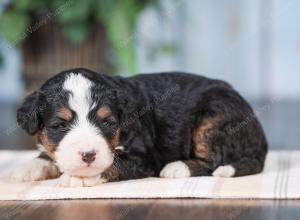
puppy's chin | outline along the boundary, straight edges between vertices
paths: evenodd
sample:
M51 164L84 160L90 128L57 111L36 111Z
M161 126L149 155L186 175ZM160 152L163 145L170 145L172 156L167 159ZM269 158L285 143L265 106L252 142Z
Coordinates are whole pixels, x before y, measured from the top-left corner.
M80 168L72 170L63 170L63 172L69 174L67 175L82 177L91 177L100 175L101 173L105 171L105 170L93 167L84 167Z

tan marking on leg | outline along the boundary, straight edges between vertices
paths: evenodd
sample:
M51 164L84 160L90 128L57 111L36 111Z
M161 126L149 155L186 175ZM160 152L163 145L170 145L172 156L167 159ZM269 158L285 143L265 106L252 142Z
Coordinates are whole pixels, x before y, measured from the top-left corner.
M193 132L194 152L195 156L199 158L209 159L210 157L210 151L209 140L211 136L214 132L214 130L220 118L216 117L207 117L209 118L204 118L200 123L198 127L197 126Z

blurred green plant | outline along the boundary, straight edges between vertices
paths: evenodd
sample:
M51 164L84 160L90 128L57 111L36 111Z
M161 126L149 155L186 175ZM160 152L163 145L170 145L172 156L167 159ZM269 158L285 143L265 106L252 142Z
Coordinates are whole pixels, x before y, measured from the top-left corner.
M4 10L0 17L0 34L10 42L13 46L22 42L25 38L30 37L30 34L49 21L54 19L61 25L63 34L71 43L78 44L84 41L90 32L93 25L97 22L102 23L106 30L106 34L110 42L117 59L121 70L126 71L130 73L134 73L136 69L136 56L134 47L134 43L136 38L135 33L135 29L139 13L150 3L154 4L158 2L157 0L68 0L13 0Z
M149 48L148 52L147 57L148 60L153 61L156 59L159 54L170 55L176 53L178 48L177 47L176 43L170 42L161 42L159 43L157 45L157 43L153 46Z
M4 54L0 53L0 71L2 68L4 64L4 60L3 55ZM1 71L0 72L1 74Z

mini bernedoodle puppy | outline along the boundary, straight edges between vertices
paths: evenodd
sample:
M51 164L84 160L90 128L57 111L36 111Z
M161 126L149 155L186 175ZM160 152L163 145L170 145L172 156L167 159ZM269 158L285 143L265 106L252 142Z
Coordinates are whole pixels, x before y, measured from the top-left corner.
M19 181L34 181L60 177L60 185L65 187L90 186L109 181L116 181L149 177L176 178L182 178L194 176L204 176L229 177L255 174L262 171L267 151L267 142L262 127L250 106L230 85L222 81L207 78L197 75L174 72L138 75L130 78L126 78L95 73L87 69L72 69L58 74L49 80L38 90L29 95L17 112L17 120L19 125L30 134L37 137L38 145L42 152L39 157L16 169L12 173L12 177Z

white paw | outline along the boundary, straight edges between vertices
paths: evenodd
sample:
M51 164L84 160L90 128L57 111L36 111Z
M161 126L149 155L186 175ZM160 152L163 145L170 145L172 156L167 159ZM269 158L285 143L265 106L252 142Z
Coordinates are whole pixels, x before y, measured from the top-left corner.
M24 181L22 182L31 181L36 181L48 179L55 178L59 176L59 171L57 167L51 162L43 159L37 158L34 159L16 168L11 172L10 177L15 180L18 181Z
M65 187L89 187L94 186L98 184L103 184L101 183L107 182L103 179L99 177L101 176L99 175L92 177L81 177L71 176L65 173L61 175L60 180L60 186Z
M169 163L162 169L160 173L160 177L165 178L181 178L190 177L191 175L190 171L188 167L184 162L180 161L176 161L176 162Z
M224 165L226 166L219 166L212 174L212 176L219 177L230 177L234 176L235 172L235 168L233 166L229 165Z

